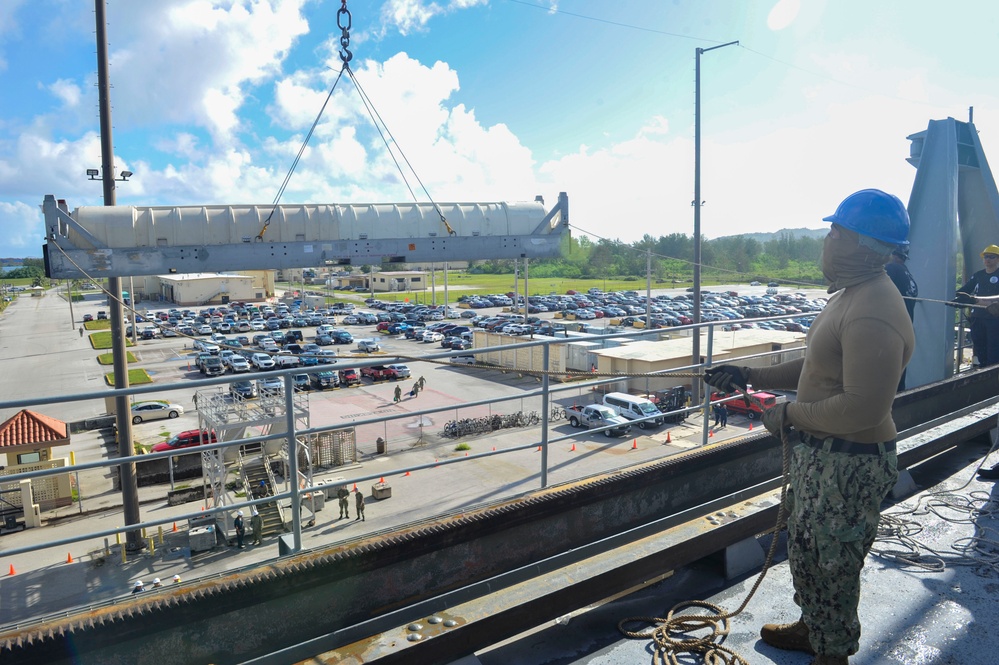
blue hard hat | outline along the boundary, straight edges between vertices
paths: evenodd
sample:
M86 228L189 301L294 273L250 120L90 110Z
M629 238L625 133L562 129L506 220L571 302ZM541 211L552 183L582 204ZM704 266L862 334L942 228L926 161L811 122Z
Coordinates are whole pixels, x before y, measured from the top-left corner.
M833 215L823 218L823 221L833 222L845 228L880 241L900 245L909 245L907 238L910 224L906 208L899 198L876 189L865 189L852 194L842 201Z

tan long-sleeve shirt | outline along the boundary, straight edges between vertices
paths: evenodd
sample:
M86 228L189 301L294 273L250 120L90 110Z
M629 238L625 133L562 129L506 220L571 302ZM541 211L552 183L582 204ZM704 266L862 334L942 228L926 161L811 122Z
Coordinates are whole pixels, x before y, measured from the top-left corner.
M914 332L902 299L887 275L883 273L871 279L839 291L832 296L809 330L805 358L767 368L751 368L749 379L755 388L789 389L797 391L797 400L788 405L787 416L795 428L821 438L833 436L861 443L874 443L893 440L897 433L891 414L891 408L902 371L911 357L915 344Z

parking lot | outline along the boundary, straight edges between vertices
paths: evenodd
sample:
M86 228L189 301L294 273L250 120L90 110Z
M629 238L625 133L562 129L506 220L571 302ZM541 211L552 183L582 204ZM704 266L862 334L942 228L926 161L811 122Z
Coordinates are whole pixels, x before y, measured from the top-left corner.
M317 367L345 370L357 359L383 358L386 365L407 365L409 378L362 378L353 386L307 392L311 427L349 427L358 418L375 422L357 427L358 465L317 470L317 477L382 478L394 487L392 500L372 502L367 523L349 529L350 538L365 529L386 528L443 511L457 510L539 487L542 458L547 460L548 483L555 484L661 458L702 445L701 418L609 436L573 427L564 419L552 421L546 457L540 454L540 425L533 424L455 439L440 436L447 422L539 411L542 398L526 395L540 387L536 377L421 359L443 350L439 343L415 341L399 333L378 332L372 324L344 324L340 315L334 327L345 328L355 339L376 339L381 349L373 354L359 352L355 343L323 346L338 350L336 362ZM73 392L104 392L106 367L96 363L98 353L78 331L83 316L108 309L104 300L96 297L75 305L70 318L67 302L51 292L46 297L21 299L0 317L0 352L8 370L0 378L5 394L26 401ZM268 376L256 371L223 374L226 384L206 388L193 341L210 339L210 335L143 338L130 350L152 379L148 394L136 397L137 402L161 400L184 409L175 417L141 422L132 427L137 441L152 446L201 426L194 398L197 390L229 391L228 379L255 382ZM4 536L4 548L91 533L96 527L87 516L104 518L102 529L119 525L122 499L107 468L78 472L80 502L43 513L44 528ZM179 565L186 578L231 565L226 558L200 560L142 557L116 569L124 592L131 576L172 575ZM62 457L72 450L78 463L114 458L117 450L105 431L74 431L68 449L54 451ZM83 402L24 405L45 415L72 423L105 415L107 402L99 397ZM193 505L166 506L167 484L139 488L142 520L165 519L198 509ZM66 564L66 548L54 548L10 558L19 572L37 570L51 580ZM348 536L347 523L337 523L331 509L304 536L308 547ZM570 383L552 399L564 408L595 403L601 393ZM745 433L751 422L743 416L732 416L726 429L712 429L713 442ZM96 540L71 546L75 557L101 546ZM292 343L312 344L319 326L300 327L304 339ZM277 554L275 548L262 548L253 558L260 561ZM410 397L411 386L423 376L426 389ZM474 311L484 314L503 314L501 306ZM16 413L23 405L4 407L4 419ZM555 323L554 312L537 314L543 322ZM504 401L476 406L468 404L498 398ZM377 438L387 442L384 452L377 451ZM400 470L422 466L410 476ZM395 387L400 387L401 399L395 400ZM305 373L323 371L309 365ZM115 595L112 586L102 593ZM251 554L239 554L243 563Z

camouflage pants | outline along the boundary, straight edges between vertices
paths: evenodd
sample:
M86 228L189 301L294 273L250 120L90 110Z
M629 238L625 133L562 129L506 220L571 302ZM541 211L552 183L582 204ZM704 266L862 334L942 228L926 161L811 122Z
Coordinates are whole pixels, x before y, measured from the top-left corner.
M847 656L858 652L861 629L858 614L861 572L865 558L874 542L880 517L880 506L898 478L896 452L869 455L828 452L800 444L793 448L786 501L788 516L788 553L795 593L794 602L800 606L803 620L810 630L810 641L817 654L832 656Z

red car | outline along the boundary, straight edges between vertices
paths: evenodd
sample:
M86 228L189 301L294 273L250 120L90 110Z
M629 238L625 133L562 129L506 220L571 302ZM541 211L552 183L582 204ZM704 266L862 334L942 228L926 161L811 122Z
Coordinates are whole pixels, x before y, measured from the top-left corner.
M349 368L338 371L341 385L345 385L347 386L361 384L360 378L356 369Z
M216 433L205 430L195 430L183 431L164 442L157 444L152 448L152 452L161 452L196 446L202 443L217 443Z

